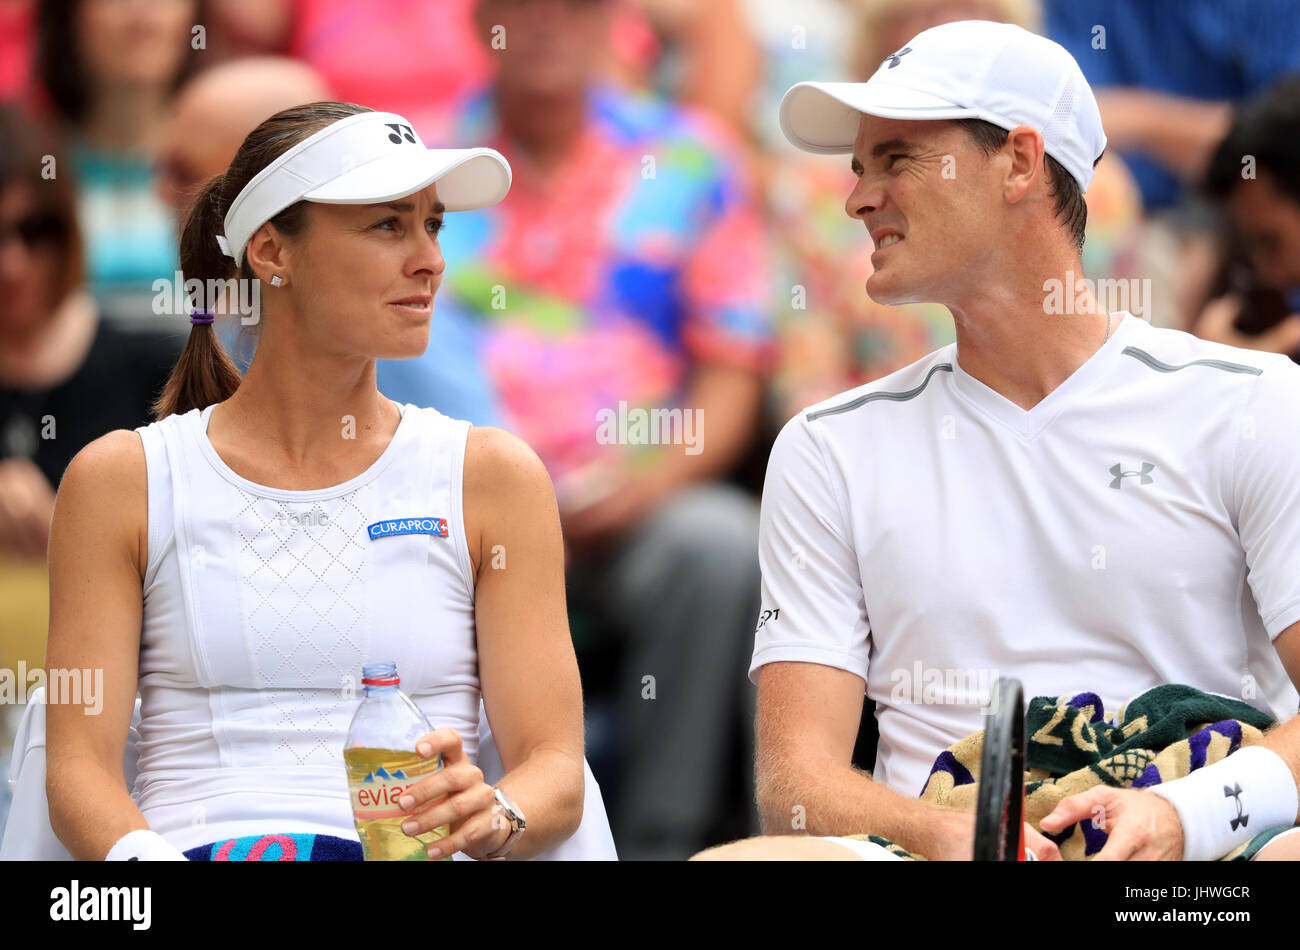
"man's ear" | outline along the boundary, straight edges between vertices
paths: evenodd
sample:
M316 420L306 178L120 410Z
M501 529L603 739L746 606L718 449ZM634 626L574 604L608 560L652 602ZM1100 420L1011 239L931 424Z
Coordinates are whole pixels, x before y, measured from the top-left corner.
M1004 196L1009 203L1018 203L1029 192L1035 181L1045 174L1044 163L1045 150L1041 133L1028 126L1019 126L1009 132L1004 149L1010 160L1003 182Z

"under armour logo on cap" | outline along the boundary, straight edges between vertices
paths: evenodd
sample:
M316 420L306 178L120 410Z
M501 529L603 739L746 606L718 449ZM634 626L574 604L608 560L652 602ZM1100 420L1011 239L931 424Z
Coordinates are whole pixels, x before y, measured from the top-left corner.
M902 56L912 51L910 45L893 54L887 55L886 60L882 60L882 67L885 61L889 61L889 68L891 69L899 65Z
M782 132L798 149L821 154L851 154L863 115L910 122L978 118L1008 131L1026 125L1042 133L1044 151L1064 167L1085 192L1094 178L1094 166L1106 145L1099 107L1079 65L1063 46L1015 25L982 20L960 20L922 30L882 61L866 83L807 81L794 84L782 99L779 116ZM905 61L907 70L893 71Z
M1149 474L1155 467L1153 463L1144 462L1140 471L1123 471L1121 463L1117 463L1110 467L1109 471L1114 477L1110 484L1111 489L1120 489L1124 477L1139 476L1141 485L1151 484L1154 480Z

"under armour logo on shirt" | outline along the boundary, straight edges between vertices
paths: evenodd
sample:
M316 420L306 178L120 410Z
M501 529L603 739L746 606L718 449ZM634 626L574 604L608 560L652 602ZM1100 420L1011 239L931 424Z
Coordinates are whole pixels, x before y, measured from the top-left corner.
M899 65L902 56L912 51L911 47L905 47L899 51L886 57L886 60L882 60L882 67L885 61L889 62L888 68L892 69Z
M394 123L385 123L384 126L393 130L388 136L389 141L395 144L401 144L403 140L410 143L414 143L417 141L410 126L404 124Z
M1139 485L1150 485L1154 480L1149 473L1155 469L1154 463L1144 462L1140 471L1123 471L1121 463L1117 463L1110 467L1109 472L1114 477L1110 483L1110 487L1117 490L1121 488L1122 480L1127 477L1136 476L1140 478Z

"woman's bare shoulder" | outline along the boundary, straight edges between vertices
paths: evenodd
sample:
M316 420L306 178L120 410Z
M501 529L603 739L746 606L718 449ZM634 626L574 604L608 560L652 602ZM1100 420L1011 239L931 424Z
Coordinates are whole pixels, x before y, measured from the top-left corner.
M75 491L85 488L112 491L121 488L131 488L146 485L146 464L143 442L137 431L118 429L92 440L76 453L65 471L59 485L59 493L69 490Z
M497 543L503 532L520 529L542 535L553 533L558 539L560 531L556 497L547 469L533 449L517 436L499 428L474 426L470 428L467 440L463 480L463 508L466 532L471 552L471 564L476 576L481 566L484 543Z
M464 468L466 490L498 496L526 495L539 491L554 494L547 469L535 451L522 439L506 430L494 427L472 426L468 432Z
M139 433L120 428L98 437L79 450L69 463L60 481L55 504L55 528L74 525L78 534L104 541L115 539L125 544L136 545L143 542L147 535L147 469L143 443Z

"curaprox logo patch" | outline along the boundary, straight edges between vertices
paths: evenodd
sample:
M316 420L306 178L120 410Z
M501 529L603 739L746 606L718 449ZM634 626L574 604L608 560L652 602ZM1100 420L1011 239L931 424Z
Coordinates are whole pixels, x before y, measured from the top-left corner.
M381 521L369 525L367 530L371 540L392 536L416 534L425 534L445 538L450 536L446 519L434 517L413 517Z

